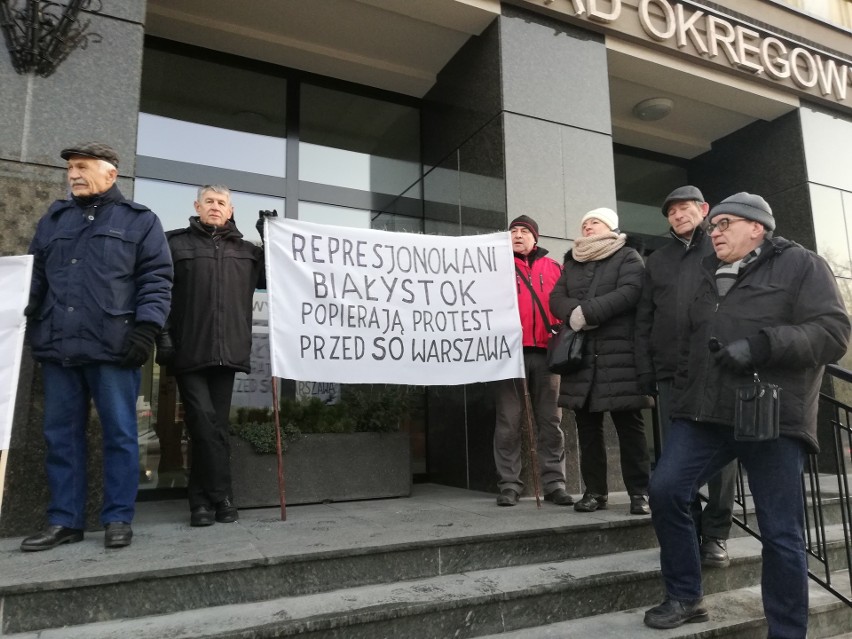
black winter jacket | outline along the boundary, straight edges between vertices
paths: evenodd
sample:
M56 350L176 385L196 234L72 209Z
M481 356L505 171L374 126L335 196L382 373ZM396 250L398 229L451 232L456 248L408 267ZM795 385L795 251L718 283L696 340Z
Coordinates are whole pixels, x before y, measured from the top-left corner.
M640 394L635 366L634 339L635 308L641 294L644 265L640 256L633 248L623 247L604 260L581 263L574 260L570 252L566 254L563 274L555 285L550 297L551 312L566 323L575 307L580 305L587 324L598 328L585 331L584 366L578 371L562 376L558 404L571 409L585 408L591 412L638 409L645 406L648 399ZM603 269L592 299L585 299L596 269Z
M252 310L253 293L264 272L263 249L245 240L232 221L217 229L201 223L198 217L191 217L189 227L167 232L167 236L175 267L175 275L172 308L169 320L170 334L174 343L175 356L169 371L177 375L213 366L224 366L243 372L251 372Z
M678 356L678 336L685 320L688 304L701 280L700 263L702 259L714 253L712 242L702 228L697 227L688 245L674 234L670 242L647 257L642 295L636 311L636 362L638 375L652 374L655 380L671 380L676 372Z
M763 333L770 342L769 360L756 369L762 381L781 385L780 431L782 435L803 439L812 453L819 450L817 438L817 401L825 364L836 361L845 354L849 342L850 322L833 275L824 259L788 240L775 238L765 241L758 259L743 269L725 298L717 295L714 274L719 263L714 254L702 261L702 281L690 303L686 339L682 340L675 386L679 390L672 413L673 417L732 426L734 420L735 388L752 382L752 374L738 374L718 365L708 346L708 339L715 337L724 344Z

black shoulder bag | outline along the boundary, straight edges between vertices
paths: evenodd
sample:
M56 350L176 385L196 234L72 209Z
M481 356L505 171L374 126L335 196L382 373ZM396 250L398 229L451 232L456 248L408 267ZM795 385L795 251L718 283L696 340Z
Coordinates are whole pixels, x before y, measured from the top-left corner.
M528 288L538 306L547 330L553 334L548 343L546 364L551 372L557 374L565 374L582 369L585 337L584 331L575 332L567 322L561 325L555 330L549 321L542 303L531 284L516 265L516 270L520 278ZM596 271L586 298L593 298L600 271L596 266Z

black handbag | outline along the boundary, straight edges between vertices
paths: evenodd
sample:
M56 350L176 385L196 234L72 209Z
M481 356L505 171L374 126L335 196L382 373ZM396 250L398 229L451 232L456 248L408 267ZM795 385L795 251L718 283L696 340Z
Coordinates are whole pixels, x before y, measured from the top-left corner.
M576 332L568 324L562 324L558 331L550 340L548 344L546 361L548 368L552 373L561 374L571 373L582 368L584 352L584 331Z
M755 371L753 382L748 385L736 387L736 393L734 436L735 440L757 442L778 439L780 427L780 404L781 386L761 382Z
M583 331L576 332L566 323L555 329L550 323L542 303L531 284L516 265L516 271L519 277L527 286L539 308L543 320L547 329L552 335L547 347L546 365L553 374L564 374L573 372L582 368L584 351L585 336ZM597 268L586 297L588 299L593 297L601 271Z

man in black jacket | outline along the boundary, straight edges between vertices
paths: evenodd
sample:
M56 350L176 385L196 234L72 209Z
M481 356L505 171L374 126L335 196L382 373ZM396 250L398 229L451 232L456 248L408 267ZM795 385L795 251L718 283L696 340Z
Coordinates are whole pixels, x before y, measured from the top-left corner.
M228 188L220 185L208 185L200 188L194 206L198 215L191 217L188 228L168 232L167 236L175 266L173 301L169 324L169 334L174 345L174 354L158 357L158 362L170 364L169 369L176 377L191 443L192 459L188 489L191 526L204 526L237 521L238 512L232 501L229 435L229 416L235 372L251 372L252 302L255 287L264 280L263 248L244 240L233 221L233 209Z
M677 365L678 338L686 316L687 304L700 281L700 261L713 253L713 246L702 225L709 208L700 190L691 184L676 189L667 196L662 206L662 212L671 226L671 240L647 258L642 296L636 312L636 363L640 384L645 394L657 396L661 434L661 447L664 451L670 423L670 409L673 399L672 383ZM708 482L708 502L702 513L700 500L695 500L693 510L702 540L700 552L703 565L727 568L730 562L726 548L732 522L737 465L734 460Z
M707 621L708 615L702 599L701 565L690 505L699 487L735 457L745 466L761 533L763 566L761 589L769 637L806 638L808 618L807 558L805 553L802 472L806 454L818 452L817 429L818 395L825 364L839 360L849 346L850 322L833 275L825 260L791 241L771 237L776 224L770 207L761 196L738 192L710 210L708 230L716 253L701 262L701 283L690 299L685 332L675 380L677 392L666 448L651 480L650 499L653 523L660 545L661 570L666 588L665 602L645 612L645 624L654 628L673 628L688 622ZM756 373L762 383L780 386L780 435L755 442L735 437L737 387L753 387Z

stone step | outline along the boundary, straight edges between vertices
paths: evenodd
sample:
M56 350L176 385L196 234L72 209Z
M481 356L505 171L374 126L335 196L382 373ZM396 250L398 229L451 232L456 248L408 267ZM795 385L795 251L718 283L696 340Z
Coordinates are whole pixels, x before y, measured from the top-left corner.
M686 624L678 628L664 631L646 627L643 622L646 606L513 631L485 636L479 639L563 639L567 637L592 637L600 639L699 639L717 637L749 639L766 636L767 626L763 613L759 585L707 595L704 600L711 618L707 623ZM852 639L852 608L839 600L811 580L809 586L809 638L814 639ZM832 580L845 582L848 590L848 573L837 573Z
M635 612L659 603L663 596L657 549L650 548L575 559L466 571L389 583L358 586L327 592L306 594L149 616L3 635L10 639L98 639L212 638L221 639L310 636L315 639L345 638L349 639L477 637L537 628L543 625L581 619L607 613L619 618L615 611L633 611L637 628L641 630L641 617ZM731 567L723 570L709 569L704 576L707 595L757 587L760 571L760 543L749 537L730 540ZM597 633L567 636L603 636ZM620 637L638 636L631 631Z
M132 546L119 552L106 551L87 535L85 543L64 546L48 553L21 553L11 546L5 558L0 583L3 634L178 612L321 593L328 590L426 578L597 555L619 551L655 548L657 541L648 517L627 516L627 495L616 495L610 510L589 515L549 504L539 512L530 502L512 509L497 509L489 497L486 512L495 513L494 532L467 533L455 527L464 523L463 514L423 511L413 523L420 527L419 517L433 517L432 525L447 525L444 538L426 539L418 529L408 532L377 529L373 521L362 531L351 530L348 538L341 540L341 531L322 532L331 520L311 521L287 523L268 519L253 519L253 511L244 511L240 523L193 531L175 524L170 531L161 526L149 535L140 523ZM549 523L539 528L512 528L511 523L542 519ZM333 538L349 545L323 550L321 541ZM150 560L152 547L166 545L157 561ZM381 501L374 508L393 508L393 500ZM291 531L291 543L281 539L281 531ZM217 543L200 543L207 537L220 535ZM295 539L304 533L309 539Z

